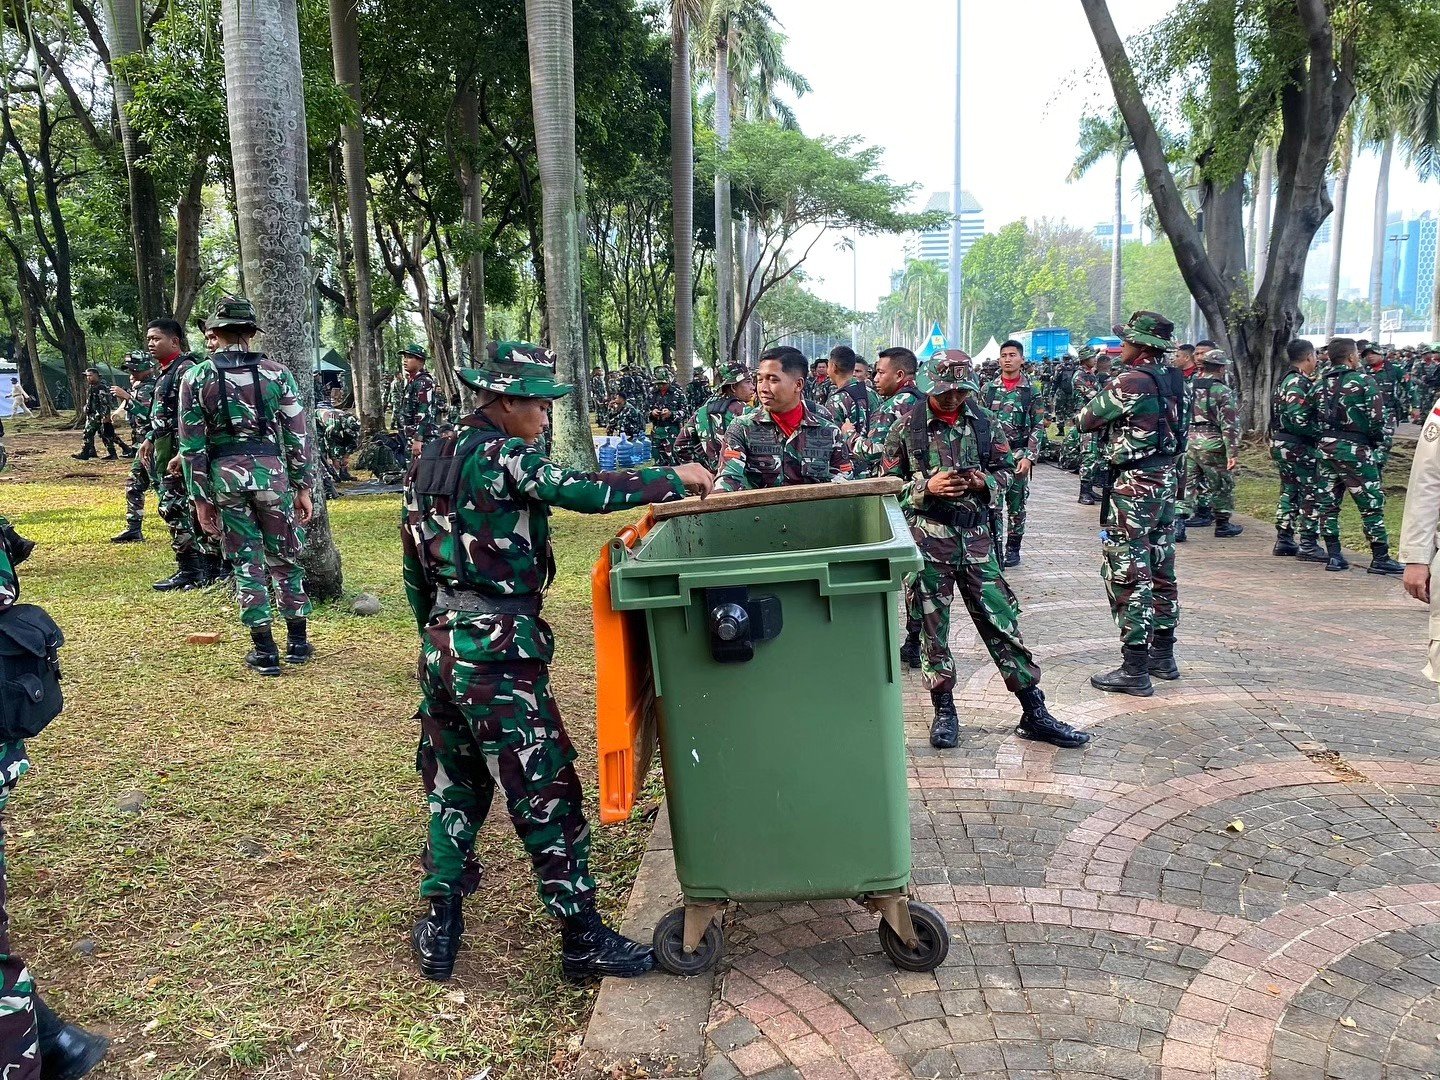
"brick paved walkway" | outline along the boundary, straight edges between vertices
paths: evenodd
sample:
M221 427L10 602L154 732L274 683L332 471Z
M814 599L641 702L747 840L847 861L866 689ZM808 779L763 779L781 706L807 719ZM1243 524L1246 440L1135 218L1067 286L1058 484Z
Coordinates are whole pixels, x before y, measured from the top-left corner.
M929 701L916 673L906 677L916 895L946 913L954 938L947 962L933 974L898 973L879 950L874 918L846 901L742 907L731 916L725 969L709 1021L704 1079L971 1077L986 1080L1195 1080L1440 1079L1440 707L1421 676L1425 609L1403 597L1397 582L1353 571L1342 576L1268 555L1274 530L1251 521L1240 539L1220 542L1199 529L1180 553L1183 613L1177 652L1185 677L1147 699L1100 694L1087 685L1090 672L1118 663L1118 645L1098 576L1095 511L1076 506L1071 476L1043 468L1034 490L1024 565L1009 578L1024 602L1023 631L1044 667L1043 685L1058 716L1097 735L1082 753L1017 741L1011 733L1018 712L963 615L954 622L964 740L956 751L936 752L927 745Z

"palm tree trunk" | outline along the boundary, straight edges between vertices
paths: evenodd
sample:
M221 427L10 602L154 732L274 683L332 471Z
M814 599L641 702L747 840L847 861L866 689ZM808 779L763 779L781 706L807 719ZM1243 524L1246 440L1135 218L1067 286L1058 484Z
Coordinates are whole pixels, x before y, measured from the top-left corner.
M242 263L247 264L246 285L264 333L261 347L294 374L301 400L310 414L310 437L313 444L314 351L312 333L307 139L296 0L222 0L221 12L227 105ZM330 528L321 484L314 487L314 514L301 557L311 597L324 600L342 595L341 561Z
M1381 337L1383 294L1383 270L1388 220L1388 187L1395 140L1393 133L1383 143L1380 160L1374 207L1374 227L1370 279L1371 322L1369 334L1372 341L1379 341Z
M175 319L183 325L187 323L203 282L200 261L200 242L203 212L203 191L208 169L208 158L202 154L195 162L186 188L177 205L174 290L171 310Z
M575 119L572 0L525 0L533 112L542 194L543 248L550 347L558 355L560 380L574 385L573 392L555 403L552 447L555 459L571 467L592 469L597 466L590 428L586 372L579 370L583 356L576 186Z
M670 107L671 132L672 232L674 275L674 309L676 365L679 379L687 384L692 376L694 352L693 255L694 218L694 178L693 111L688 17L678 0L672 0L672 81Z
M1334 336L1336 328L1341 259L1353 144L1353 136L1346 128L1347 143L1342 147L1342 154L1337 173L1332 224L1332 257L1328 284L1324 332L1326 337Z
M717 364L731 363L734 332L734 274L732 238L730 184L729 178L722 166L717 169L715 179L715 269L717 337L718 341ZM728 25L726 20L717 35L714 66L715 100L715 128L717 147L722 154L728 150L731 130Z
M334 73L337 84L345 88L355 107L354 121L341 126L342 152L355 289L355 329L351 362L357 409L364 439L384 428L381 394L384 370L374 346L372 285L367 204L368 187L360 93L360 64L358 28L353 0L329 0L329 14Z
M1255 253L1253 279L1256 292L1267 273L1269 258L1272 206L1272 192L1275 156L1275 149L1268 145L1262 149L1255 199L1257 205L1255 229Z
M465 213L467 223L474 231L477 248L469 258L467 279L469 315L471 324L469 345L473 364L479 364L485 356L487 344L484 255L478 244L480 232L483 225L483 194L477 156L479 152L480 126L477 101L473 89L468 87L459 94L459 109L464 137L469 145L469 151L462 159L462 179L466 193Z
M1115 197L1111 260L1110 297L1109 313L1111 326L1118 325L1121 320L1122 268L1123 187L1123 166L1128 146L1116 154Z

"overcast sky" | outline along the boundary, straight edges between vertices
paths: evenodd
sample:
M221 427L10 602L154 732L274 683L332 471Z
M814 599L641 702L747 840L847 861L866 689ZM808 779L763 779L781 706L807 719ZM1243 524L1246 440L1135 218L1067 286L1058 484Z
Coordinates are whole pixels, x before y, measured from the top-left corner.
M1114 175L1101 165L1079 183L1064 180L1074 160L1079 117L1111 102L1107 82L1084 75L1099 64L1098 53L1078 0L964 0L964 183L984 208L988 232L1019 218L1057 217L1088 227L1110 218ZM790 41L785 52L790 65L808 78L814 90L794 103L799 122L807 134L854 135L884 148L884 167L892 180L920 184L916 209L932 191L949 190L953 156L955 0L769 0ZM1352 172L1342 273L1354 286L1367 287L1377 159L1368 154L1359 158ZM903 265L902 238L876 237L859 241L858 306L869 311L889 289L889 274ZM834 302L852 303L852 256L822 243L806 264L812 289ZM1397 166L1392 175L1390 209L1416 211L1440 209L1440 182L1421 183L1410 170ZM1122 36L1138 30L1163 14L1166 0L1111 0L1111 9ZM1133 155L1126 166L1127 218L1137 218L1140 197L1130 195L1141 174Z

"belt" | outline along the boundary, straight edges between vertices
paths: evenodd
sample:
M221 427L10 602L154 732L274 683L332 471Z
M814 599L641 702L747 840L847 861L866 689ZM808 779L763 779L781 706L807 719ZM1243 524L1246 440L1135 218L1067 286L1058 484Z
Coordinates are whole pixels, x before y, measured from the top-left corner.
M1137 469L1147 469L1158 468L1175 464L1182 458L1178 453L1169 455L1153 455L1146 457L1108 466L1112 472L1122 472Z
M458 612L538 617L541 607L541 598L540 594L508 595L485 593L474 590L456 590L441 587L437 592L433 605L434 609Z
M215 448L212 452L213 457L227 457L244 455L253 457L262 456L282 456L279 445L275 441L262 439L258 440L243 440Z
M1285 431L1272 431L1270 437L1273 442L1278 442L1304 446L1312 449L1317 440Z
M938 507L917 510L916 515L950 528L969 529L988 524L988 514L985 510L972 507L956 505L946 505Z
M1333 439L1347 441L1367 446L1373 446L1370 436L1353 430L1337 429L1326 429L1320 435L1320 439Z

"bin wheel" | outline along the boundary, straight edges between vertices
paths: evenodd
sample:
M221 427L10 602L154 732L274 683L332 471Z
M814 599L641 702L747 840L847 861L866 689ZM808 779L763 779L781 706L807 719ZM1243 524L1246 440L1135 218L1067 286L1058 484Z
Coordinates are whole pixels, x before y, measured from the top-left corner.
M922 972L934 970L945 960L950 946L950 936L944 918L934 908L916 901L908 901L908 908L917 938L917 947L912 950L883 919L879 927L879 935L882 948L896 966L902 970Z
M724 936L719 918L711 922L695 952L687 954L684 950L684 929L685 909L682 905L668 912L655 927L652 942L658 963L663 970L678 976L693 976L712 969L724 951Z

